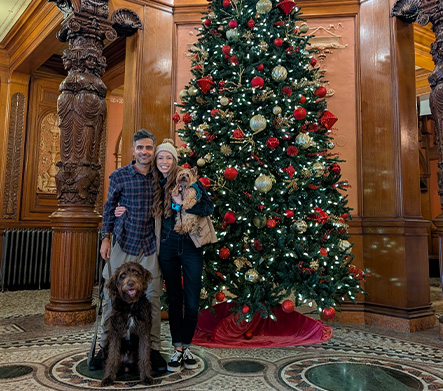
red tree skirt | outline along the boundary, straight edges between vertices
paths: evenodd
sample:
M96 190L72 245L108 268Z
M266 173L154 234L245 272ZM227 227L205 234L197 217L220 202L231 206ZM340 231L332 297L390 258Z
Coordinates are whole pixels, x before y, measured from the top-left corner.
M244 348L277 347L313 344L323 342L332 338L332 329L320 321L308 317L297 312L285 313L279 308L274 311L277 321L261 318L258 314L248 323L244 321L236 323L237 318L229 309L234 305L225 302L214 306L215 316L208 310L201 311L193 340L193 344L202 346L222 348ZM252 333L251 339L244 338L247 332Z

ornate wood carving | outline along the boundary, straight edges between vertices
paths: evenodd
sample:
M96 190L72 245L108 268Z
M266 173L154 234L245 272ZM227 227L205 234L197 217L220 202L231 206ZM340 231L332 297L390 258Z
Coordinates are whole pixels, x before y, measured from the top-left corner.
M58 98L58 109L60 140L60 159L56 176L57 195L59 209L50 216L54 231L52 247L51 284L51 295L50 304L46 305L45 322L52 325L64 325L85 324L94 319L95 307L92 303L92 290L97 241L97 231L100 218L95 209L95 205L100 191L101 151L103 151L102 138L106 116L106 105L105 101L107 89L101 78L106 66L106 60L103 54L104 40L114 41L119 36L130 36L142 27L141 21L133 11L125 9L117 9L109 20L108 0L48 0L55 3L66 17L57 36L60 41L69 43L69 47L64 51L62 58L64 66L68 74L60 85L60 94Z
M20 148L22 141L24 128L25 106L25 96L20 93L16 93L12 96L11 103L11 110L8 140L8 145L6 169L5 182L5 186L3 216L4 219L16 219L17 215L17 198L19 182L20 170L19 170L21 158Z

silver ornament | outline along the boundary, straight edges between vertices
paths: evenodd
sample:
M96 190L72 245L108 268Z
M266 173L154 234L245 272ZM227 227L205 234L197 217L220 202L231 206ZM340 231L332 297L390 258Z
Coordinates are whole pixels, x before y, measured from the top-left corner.
M267 124L266 119L263 115L259 114L254 116L250 119L250 126L253 131L257 132L261 131L265 129Z
M229 40L233 41L237 41L239 39L240 35L238 30L236 29L231 29L226 32L226 38Z
M259 280L259 276L258 272L254 269L249 269L249 270L245 272L245 280L250 282L255 283Z
M284 81L287 77L288 73L286 68L282 66L279 65L279 66L274 67L272 71L271 70L271 75L274 81Z
M272 9L272 2L269 0L259 0L256 4L256 9L259 14L264 14L269 13Z
M305 149L309 148L311 145L311 138L308 134L304 133L299 133L296 137L295 141L298 146L299 144L300 148Z
M293 225L298 233L302 233L306 232L307 228L307 223L303 220L296 220Z
M271 190L272 186L272 180L269 176L261 174L260 176L256 178L255 182L255 186L259 192L266 193Z

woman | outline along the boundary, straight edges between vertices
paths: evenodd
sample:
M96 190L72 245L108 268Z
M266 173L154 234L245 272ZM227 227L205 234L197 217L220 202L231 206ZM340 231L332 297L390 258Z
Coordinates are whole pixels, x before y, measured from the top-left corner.
M216 241L215 234L211 223L205 230L203 242L201 235L197 240L191 234L178 234L174 229L176 218L181 209L182 201L180 197L173 197L171 193L176 183L176 178L180 168L177 163L178 158L176 150L171 140L165 139L162 144L158 145L155 153L154 184L154 203L153 212L157 242L157 251L159 258L159 262L165 282L169 306L168 310L170 329L174 351L167 366L168 371L175 372L180 371L183 365L186 369L195 369L198 365L191 352L190 347L197 323L201 286L201 281L203 266L203 244ZM202 196L194 207L185 211L189 213L208 217L213 211L214 206L201 183L197 181ZM119 216L124 213L125 209L122 205L116 208L115 214ZM207 223L209 219L202 219Z

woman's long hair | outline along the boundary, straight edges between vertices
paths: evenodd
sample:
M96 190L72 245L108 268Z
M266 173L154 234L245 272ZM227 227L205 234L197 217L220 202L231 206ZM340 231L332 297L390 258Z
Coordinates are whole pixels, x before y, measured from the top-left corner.
M153 176L154 180L154 194L153 217L163 216L168 219L171 215L172 211L171 204L172 206L172 197L171 193L176 184L177 175L180 169L175 158L173 158L174 163L166 178L166 183L163 187L160 183L160 179L163 178L163 174L158 170L156 159L155 157Z

